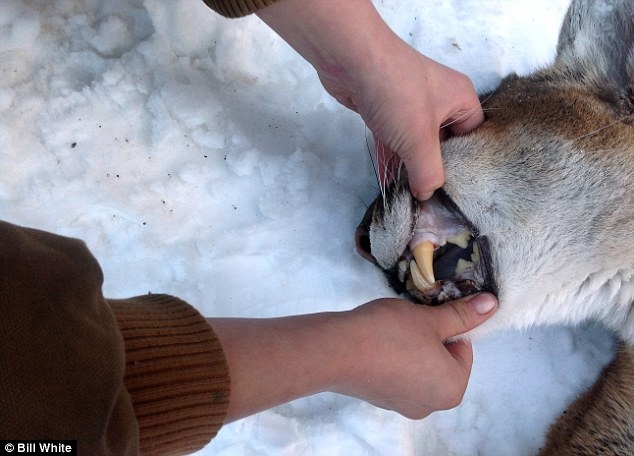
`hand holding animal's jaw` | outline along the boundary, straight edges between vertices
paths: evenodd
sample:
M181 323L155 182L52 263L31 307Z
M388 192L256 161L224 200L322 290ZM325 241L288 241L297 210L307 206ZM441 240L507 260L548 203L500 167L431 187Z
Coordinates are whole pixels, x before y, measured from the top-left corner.
M208 318L221 342L232 377L231 396L227 420L232 421L298 398L324 391L330 391L362 399L379 407L395 411L409 418L422 418L433 412L454 407L461 401L467 385L472 363L471 346L463 341L446 342L481 324L494 314L497 302L493 296L483 294L434 308L414 305L401 299L379 299L345 312L327 312L268 319Z
M325 89L343 105L359 113L373 135L377 144L377 169L380 175L389 179L391 157L396 153L404 163L411 175L412 191L418 199L427 200L444 182L443 162L440 150L440 137L449 134L462 134L474 129L483 122L484 116L476 91L468 77L423 55L394 33L382 19L371 2L366 0L323 0L317 1L285 0L258 11L259 17L273 29L314 67Z

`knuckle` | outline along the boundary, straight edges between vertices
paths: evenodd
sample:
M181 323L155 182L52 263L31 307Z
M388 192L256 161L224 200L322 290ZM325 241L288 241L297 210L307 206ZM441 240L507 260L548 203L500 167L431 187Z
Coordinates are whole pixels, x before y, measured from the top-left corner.
M467 306L463 305L462 301L453 301L448 304L448 309L450 309L452 315L452 319L462 328L470 327L471 316L468 310L467 311Z

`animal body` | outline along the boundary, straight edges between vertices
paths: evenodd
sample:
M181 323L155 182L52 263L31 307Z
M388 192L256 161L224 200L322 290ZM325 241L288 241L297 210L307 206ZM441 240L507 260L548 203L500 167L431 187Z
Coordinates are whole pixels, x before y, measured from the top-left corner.
M447 183L427 202L418 202L411 196L404 168L370 207L356 232L358 250L385 271L393 287L418 302L432 305L484 289L496 293L501 303L497 314L470 335L508 327L520 328L538 324L574 324L594 319L615 331L622 343L617 355L592 388L574 403L551 428L541 455L634 455L634 3L630 0L574 0L567 13L559 38L555 63L526 77L508 76L495 92L481 96L486 119L483 125L469 135L450 138L442 144Z

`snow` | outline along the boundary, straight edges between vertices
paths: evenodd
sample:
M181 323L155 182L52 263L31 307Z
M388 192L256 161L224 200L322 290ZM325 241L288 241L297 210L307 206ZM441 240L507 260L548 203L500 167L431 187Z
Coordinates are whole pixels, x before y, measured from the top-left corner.
M0 215L5 220L84 239L105 270L105 296L122 297L160 291L180 296L208 315L263 317L352 308L374 298L392 295L378 271L354 252L353 230L377 191L366 142L369 135L358 117L333 101L321 87L312 68L254 16L238 20L223 19L196 0L73 1L3 0L0 6ZM325 393L300 400L226 426L200 454L229 455L535 455L549 424L578 393L591 384L612 352L613 338L601 328L589 324L580 328L555 327L497 333L474 343L475 359L472 377L462 406L415 422L348 397ZM385 19L398 34L424 53L469 75L479 91L491 90L510 72L526 73L553 60L558 31L569 0L464 0L412 1L387 0L374 2Z

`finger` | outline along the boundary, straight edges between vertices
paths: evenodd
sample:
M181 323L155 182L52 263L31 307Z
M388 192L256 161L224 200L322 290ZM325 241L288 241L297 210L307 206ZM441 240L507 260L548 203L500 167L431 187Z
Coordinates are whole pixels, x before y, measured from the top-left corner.
M479 126L484 120L484 114L478 100L472 107L458 112L451 117L448 121L444 123L451 133L460 135L461 134L465 134L470 132Z
M422 201L429 199L435 191L443 185L445 176L444 173L444 167L440 150L440 138L435 129L434 133L420 142L421 146L425 148L407 156L402 158L407 170L410 189L415 198Z
M401 161L400 157L396 154L381 140L374 134L376 157L376 169L378 180L382 190L384 190L391 181L396 177Z
M484 115L480 101L475 91L472 81L466 76L460 73L454 72L452 74L455 78L452 82L455 90L452 94L452 102L448 101L446 106L454 105L449 112L447 119L443 124L452 134L465 134L477 128L484 120Z
M495 311L497 307L497 300L491 293L479 293L454 301L449 302L434 308L440 314L437 322L439 330L443 338L447 338L460 335L473 329L488 319Z

